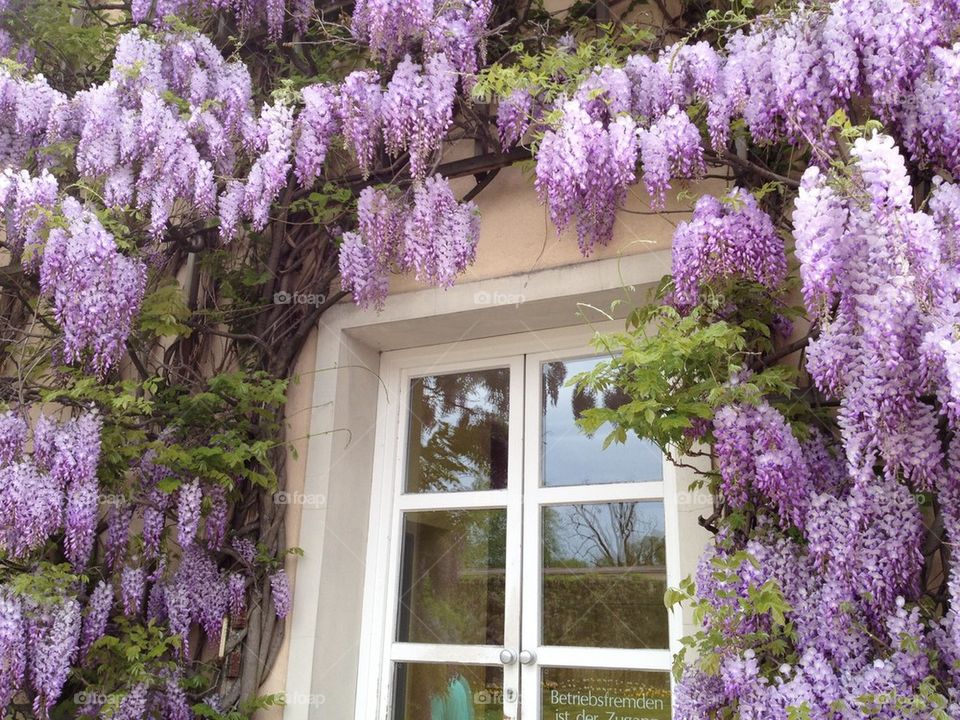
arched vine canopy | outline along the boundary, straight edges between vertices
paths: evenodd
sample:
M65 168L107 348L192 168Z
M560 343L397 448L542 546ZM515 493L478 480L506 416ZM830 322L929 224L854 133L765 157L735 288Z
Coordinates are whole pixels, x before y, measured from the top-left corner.
M297 356L322 313L338 301L382 309L392 274L410 273L423 283L448 288L475 258L482 219L473 201L505 167L523 164L557 228L573 228L584 256L610 241L627 192L642 192L654 213L670 202L690 202L692 215L675 228L672 271L652 300L629 312L625 331L596 338L612 359L579 380L582 396L619 398L583 410L584 430L652 438L679 464L693 468L717 500L702 524L715 534L697 572L665 599L692 608L700 628L677 659L674 713L682 719L960 718L960 579L952 551L960 535L960 304L960 3L955 0L666 0L553 5L534 0L0 0L0 206L3 212L0 456L0 710L11 718L241 718L283 699L258 694L280 651L289 598L283 508L274 494L287 486L284 403ZM708 177L728 181L719 196L697 182Z

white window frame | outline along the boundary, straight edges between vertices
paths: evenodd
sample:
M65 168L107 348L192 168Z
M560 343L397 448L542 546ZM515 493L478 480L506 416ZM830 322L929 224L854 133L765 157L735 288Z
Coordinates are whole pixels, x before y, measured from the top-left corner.
M678 585L681 575L676 469L664 458L662 482L626 483L608 486L539 487L540 394L528 388L539 388L542 361L597 355L588 343L594 332L622 329L620 322L532 332L384 353L381 357L373 484L370 508L355 718L389 720L393 695L393 663L404 660L499 665L500 646L451 646L447 648L392 642L396 623L402 510L502 507L516 508L523 503L522 532L520 512L508 512L505 616L518 618L519 623L506 622L503 647L516 651L537 646L540 635L540 602L521 603L521 586L510 578L522 578L521 584L540 596L539 519L541 502L554 503L651 499L664 501L667 585ZM409 404L409 379L420 376L509 366L510 370L510 425L507 490L403 495L407 423L402 416ZM640 650L612 648L538 647L535 665L504 665L504 686L520 684L524 697L524 719L539 718L540 692L529 692L529 687L539 687L539 673L543 667L578 667L669 671L683 631L682 617L674 611L668 614L670 649ZM520 573L517 569L521 562L522 548L532 543ZM523 533L522 543L510 541ZM604 489L604 497L598 498L598 488ZM518 637L516 625L523 629Z

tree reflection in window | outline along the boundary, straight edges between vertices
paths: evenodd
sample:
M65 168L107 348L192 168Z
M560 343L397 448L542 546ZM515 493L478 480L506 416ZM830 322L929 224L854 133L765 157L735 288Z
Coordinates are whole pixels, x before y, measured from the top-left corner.
M411 383L406 488L406 492L427 492L504 489L507 481L509 394L509 368L429 376L413 379Z
M576 422L585 411L597 407L618 408L630 400L619 388L612 387L602 393L570 387L564 384L568 378L590 370L603 359L597 357L544 363L541 368L541 481L546 487L594 484L657 481L662 480L662 454L653 442L629 436L624 444L612 444L603 450L603 436L586 436Z
M542 512L543 643L550 645L637 648L666 648L668 641L668 620L663 598L666 586L664 515L662 501L546 505Z

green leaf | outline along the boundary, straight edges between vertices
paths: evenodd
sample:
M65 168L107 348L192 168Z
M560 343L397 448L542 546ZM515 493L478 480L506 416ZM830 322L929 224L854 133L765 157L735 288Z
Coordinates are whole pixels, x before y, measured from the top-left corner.
M169 336L189 336L192 330L186 323L191 314L184 300L183 291L176 279L170 279L144 298L141 308L139 324L141 329L158 337Z

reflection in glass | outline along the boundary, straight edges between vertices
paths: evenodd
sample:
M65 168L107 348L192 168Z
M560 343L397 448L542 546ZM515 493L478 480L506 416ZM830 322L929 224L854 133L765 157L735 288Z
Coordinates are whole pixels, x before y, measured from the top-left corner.
M671 720L671 692L669 674L665 672L651 672L628 670L596 669L546 668L542 670L542 720L572 720L590 718L598 720L616 719Z
M602 429L592 437L588 437L576 424L576 420L584 410L599 406L617 408L629 399L615 388L602 396L576 391L574 387L566 387L564 383L578 374L593 369L603 358L582 359L544 363L541 368L541 420L542 436L541 453L542 485L549 486L656 481L662 480L662 457L658 448L651 442L630 435L624 444L613 443L604 451L602 445L607 433Z
M397 640L403 642L466 644L503 644L504 622L506 510L457 510L407 513L404 517L399 616Z
M460 665L442 663L396 663L393 720L503 720L503 667Z
M666 587L664 511L662 501L647 501L546 506L542 510L543 644L620 648L668 648L668 616L663 600Z
M506 488L507 470L509 388L509 368L422 377L411 380L406 487L406 492L424 492L499 489Z

